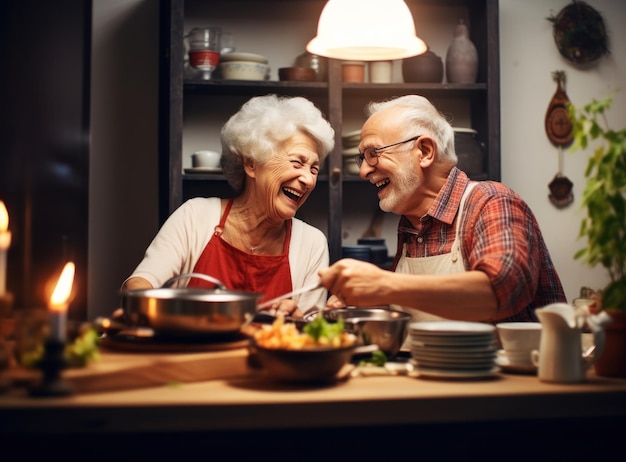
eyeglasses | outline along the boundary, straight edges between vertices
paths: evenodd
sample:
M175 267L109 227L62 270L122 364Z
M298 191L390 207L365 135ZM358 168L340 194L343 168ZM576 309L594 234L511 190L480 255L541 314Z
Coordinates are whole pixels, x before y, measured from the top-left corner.
M356 155L355 160L358 167L360 168L364 160L370 166L376 166L378 163L378 159L380 156L379 152L394 146L400 145L406 143L417 140L422 135L418 135L409 139L391 144L385 146L374 148L366 148L363 152Z

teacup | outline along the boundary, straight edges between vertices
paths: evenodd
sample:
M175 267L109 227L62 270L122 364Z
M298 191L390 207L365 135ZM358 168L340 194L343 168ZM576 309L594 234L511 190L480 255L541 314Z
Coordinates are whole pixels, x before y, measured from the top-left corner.
M221 154L217 152L208 150L194 152L191 156L192 166L195 167L214 168L218 168L220 165Z
M505 351L509 364L513 366L532 366L532 350L539 350L542 328L541 322L506 322L497 324L496 326L502 347Z

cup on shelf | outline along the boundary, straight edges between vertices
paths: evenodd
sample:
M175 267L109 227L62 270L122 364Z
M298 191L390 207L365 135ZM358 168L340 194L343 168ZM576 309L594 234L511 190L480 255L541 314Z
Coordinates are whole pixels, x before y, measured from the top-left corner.
M505 322L496 324L497 330L501 344L510 365L515 366L532 366L532 350L539 350L542 328L541 322Z
M208 150L203 150L194 152L191 156L192 164L193 167L214 168L220 167L221 154L217 152Z

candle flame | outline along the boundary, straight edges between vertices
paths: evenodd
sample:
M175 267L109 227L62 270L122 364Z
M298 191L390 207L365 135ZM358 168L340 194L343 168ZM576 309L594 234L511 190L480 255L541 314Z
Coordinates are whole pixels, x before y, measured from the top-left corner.
M0 201L0 232L4 232L8 230L9 219L8 212L5 205L3 201Z
M54 311L66 311L68 303L67 303L71 293L73 284L75 270L75 266L73 262L67 262L64 267L59 279L50 299L50 309Z

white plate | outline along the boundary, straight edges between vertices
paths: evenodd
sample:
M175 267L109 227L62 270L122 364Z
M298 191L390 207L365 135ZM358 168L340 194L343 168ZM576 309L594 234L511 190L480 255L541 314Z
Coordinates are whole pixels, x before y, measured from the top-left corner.
M459 347L472 345L475 346L482 346L480 345L489 346L495 344L495 338L492 334L486 335L477 335L473 336L463 335L459 335L448 337L440 337L432 335L424 335L412 333L410 335L412 343L416 345L424 345L446 347L450 348L453 347Z
M510 364L508 359L504 350L499 350L495 361L496 365L500 367L502 371L507 372L521 373L528 374L537 374L537 367L533 365L516 365Z
M410 350L410 352L422 355L427 355L435 357L443 357L458 358L456 357L470 358L487 357L494 358L497 353L497 349L494 345L487 346L473 347L469 346L469 347L464 346L461 348L455 348L432 346L421 346L416 344L412 344Z
M442 370L453 371L479 371L490 370L496 366L494 358L480 361L444 361L415 357L414 355L414 361L418 368L422 367L425 368Z
M422 368L418 366L415 369L418 377L448 379L468 379L491 378L498 376L499 368L495 367L487 370L465 371L451 370L446 370L427 368Z
M412 358L434 361L457 363L470 363L491 361L492 363L497 356L493 353L487 353L479 355L464 355L459 352L459 354L439 354L430 352L423 349L412 349L411 354Z
M494 333L496 329L493 325L475 322L459 321L428 321L424 322L416 322L410 323L409 330L411 333L426 334L437 334L440 336L458 336Z
M222 173L222 169L219 167L192 167L190 168L185 168L184 171L186 173Z

